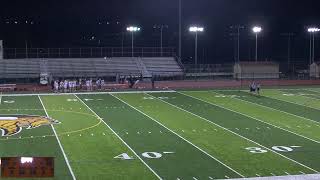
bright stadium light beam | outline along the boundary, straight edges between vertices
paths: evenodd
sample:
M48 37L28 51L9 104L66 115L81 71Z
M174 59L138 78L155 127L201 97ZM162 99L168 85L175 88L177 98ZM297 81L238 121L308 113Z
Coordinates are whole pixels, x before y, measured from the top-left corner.
M191 26L190 28L189 26L189 31L193 33L195 33L195 65L197 65L198 61L198 34L199 32L203 32L204 30L204 28L202 27L195 26Z
M320 31L320 29L316 27L310 27L306 30L310 33L310 59L309 61L310 65L315 62L315 34Z
M262 29L262 27L258 26L254 26L252 29L253 33L255 33L256 39L256 45L255 58L256 63L258 60L258 34L261 33Z
M133 34L136 32L140 31L142 29L139 27L133 26L129 26L128 28L127 26L127 31L131 33L132 43L132 57L134 57L134 41Z

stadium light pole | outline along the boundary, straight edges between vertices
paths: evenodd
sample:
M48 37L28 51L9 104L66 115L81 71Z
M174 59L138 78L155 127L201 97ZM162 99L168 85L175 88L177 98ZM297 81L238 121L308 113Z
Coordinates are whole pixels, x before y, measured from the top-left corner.
M240 29L244 29L244 26L238 25L234 26L229 27L232 29L237 29L237 58L235 58L235 61L240 62Z
M255 33L256 39L256 43L255 58L256 63L258 60L258 35L262 30L263 29L259 26L254 26L252 29L253 33Z
M160 29L160 50L161 52L160 53L162 58L163 54L163 32L164 28L167 28L168 30L169 26L167 25L154 25L154 29Z
M132 57L134 57L134 36L133 38L134 33L140 31L141 29L141 28L134 26L129 26L128 28L127 26L127 31L131 33L131 37L132 43L131 41L132 49Z
M193 26L189 28L189 30L191 33L195 33L195 65L199 64L198 63L198 51L197 53L198 49L198 34L199 32L203 32L204 30L204 28L202 27Z
M315 59L315 34L320 31L320 29L316 27L310 27L309 29L308 27L308 31L310 34L310 63L309 61L310 65L313 63L314 63Z

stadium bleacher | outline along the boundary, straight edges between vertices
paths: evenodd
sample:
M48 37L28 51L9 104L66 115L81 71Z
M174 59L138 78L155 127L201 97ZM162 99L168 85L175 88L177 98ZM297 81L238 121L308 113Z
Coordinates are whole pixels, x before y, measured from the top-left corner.
M64 78L71 77L102 77L122 75L143 75L143 77L150 78L152 75L165 76L179 75L184 73L182 69L173 57L149 58L116 57L111 58L67 58L27 59L6 59L0 60L0 75L4 78L37 78L42 73L46 73L53 77L60 77Z

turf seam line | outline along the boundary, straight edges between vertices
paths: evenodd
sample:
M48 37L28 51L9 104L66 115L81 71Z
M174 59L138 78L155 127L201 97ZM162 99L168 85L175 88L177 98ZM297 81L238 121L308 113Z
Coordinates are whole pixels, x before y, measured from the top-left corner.
M120 101L124 103L138 112L142 114L155 122L166 129L180 138L194 147L211 158L218 162L235 173L240 176L242 177L246 177L241 174L233 169L229 166L225 164L221 161L211 155L194 144L177 133L173 131L158 121L145 113L136 108L123 100L111 94L109 94Z
M319 173L318 171L301 163L283 155L273 150L258 143L237 133L230 130L211 121L210 121L207 119L191 112L186 110L185 111L190 113L192 114L217 126L224 129L225 130L245 139L248 141L249 141L266 149L284 158L300 165L317 173ZM191 98L199 100L206 103L210 104L214 106L218 107L220 107L214 104L198 98L193 96L188 95L180 92L176 92L178 93Z
M119 135L104 121L102 119L97 113L93 110L80 98L75 94L74 95L75 97L87 107L90 111L106 125L113 133L123 144L127 146L127 148L131 150L134 155L151 171L158 179L162 180L162 179L148 164L133 150Z
M67 157L60 141L55 130L55 129L51 123L51 127L58 142L59 146L61 150L67 165L70 172L73 180L76 180L76 178L72 169L70 165L69 161ZM42 101L42 100L38 94L38 97L43 108L43 109L45 112L47 116L48 118L49 116L49 114L48 114L44 105Z
M258 121L263 123L274 127L282 130L293 134L301 137L314 142L316 143L320 143L320 142L311 138L299 134L286 129L280 127L268 122L266 122L257 118L251 116L238 111L233 110L216 104L215 105L219 107L239 114L247 117ZM277 110L272 108L271 108L258 104L244 100L237 98L232 98L235 99L252 104L262 106L260 107L265 107L270 109ZM291 115L293 114L287 113ZM217 94L219 94L218 92ZM212 104L214 104L213 102Z

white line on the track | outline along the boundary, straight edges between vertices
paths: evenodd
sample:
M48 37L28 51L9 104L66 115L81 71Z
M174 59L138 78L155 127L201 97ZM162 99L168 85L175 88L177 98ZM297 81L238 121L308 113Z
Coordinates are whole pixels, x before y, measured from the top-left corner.
M228 129L213 122L208 120L208 119L202 117L191 112L185 110L185 111L195 115L195 116L199 117L204 120L213 124L220 127L221 128L227 131L239 136L240 137L258 145L280 156L291 161L296 163L317 173L319 173L318 171L299 162L292 159L277 152L256 142L241 135ZM196 97L192 96L179 92L176 92L181 94L198 100L212 105L218 107L240 114L243 114L236 111L231 110L220 106ZM249 117L248 115L247 117Z
M258 177L260 177L260 175L258 174L255 175Z
M118 97L111 94L114 97L125 104L129 106L133 109L134 109L139 112L145 116L149 118L160 125L161 126L170 132L174 134L180 138L194 147L211 158L215 160L235 173L242 177L244 177L244 176L227 165L225 164L221 161L211 155L194 144L180 135L170 129L155 119L145 113L133 106L119 98ZM160 99L158 99L164 102L166 102ZM146 94L150 96L152 95ZM151 96L155 98L157 97Z
M53 125L51 123L51 127L54 133L58 143L63 155L69 170L73 179L74 180L76 180L76 178L71 167L68 159L63 148L58 136ZM44 111L45 112L47 117L51 117L48 114L48 113L42 101L42 100L38 94L38 99L39 99Z
M305 174L303 171L299 171L301 174Z
M290 174L291 173L285 172L285 174L290 175Z
M133 150L119 135L104 121L102 121L113 133L116 137L117 136L120 141L127 146L138 159L153 173L158 179L162 180L162 179L148 164ZM76 95L74 96L87 107L97 118L101 119L101 117L94 111L81 99Z
M276 176L274 173L270 173L272 176Z
M209 178L209 179L213 180L214 178L213 179L210 175Z
M197 178L193 177L193 180L199 180Z

